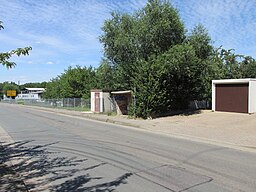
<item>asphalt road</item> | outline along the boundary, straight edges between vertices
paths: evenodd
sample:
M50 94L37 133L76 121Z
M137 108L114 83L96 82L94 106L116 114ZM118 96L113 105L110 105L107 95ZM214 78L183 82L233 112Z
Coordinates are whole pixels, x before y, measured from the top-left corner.
M75 117L9 104L0 104L0 128L5 130L13 139L12 143L3 143L8 155L7 159L16 159L17 165L13 168L21 175L30 191L101 191L144 192L187 191L191 192L242 191L256 191L256 154L203 143L156 134L142 130L89 120L82 117Z

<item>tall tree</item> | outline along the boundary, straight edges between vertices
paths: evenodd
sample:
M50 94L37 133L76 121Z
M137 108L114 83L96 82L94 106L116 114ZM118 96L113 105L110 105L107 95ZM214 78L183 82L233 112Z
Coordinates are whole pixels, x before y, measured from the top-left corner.
M161 84L165 81L163 73L162 63L156 62L153 61L174 46L183 42L185 37L185 31L184 26L179 16L178 12L168 1L154 0L149 0L145 7L131 15L128 14L112 13L112 18L106 21L102 27L103 33L99 40L103 43L106 58L110 60L113 66L114 71L114 75L118 80L118 86L115 88L135 90L136 103L133 107L136 116L141 116L145 118L159 112L160 111L166 109L166 92L160 88L162 88Z
M203 60L208 58L212 53L213 49L211 37L209 35L207 30L202 24L198 24L192 29L191 33L189 33L185 41L192 45L195 50L197 57Z
M238 54L237 55L234 51L234 49L229 49L227 50L221 47L217 48L219 49L216 49L213 62L217 63L218 67L220 68L221 78L230 79L242 78L242 73L240 69L240 63L239 61L245 56Z
M247 56L241 61L240 68L240 69L242 73L242 77L245 78L256 78L256 60L253 58L249 56Z
M138 38L137 50L138 48L142 58L147 61L152 55L156 56L163 53L173 46L182 43L185 37L185 30L184 25L179 16L178 12L168 1L154 0L149 0L146 6L142 10L138 11L135 15L137 22L136 30Z
M164 65L166 73L164 75L165 82L164 82L163 86L166 90L167 94L167 98L169 98L165 104L168 105L168 109L174 110L181 109L186 109L190 101L191 101L197 98L199 84L202 71L200 66L201 64L200 59L196 56L196 52L192 46L188 44L184 43L185 44L176 45L170 49L157 60L158 63Z
M29 51L32 50L32 47L24 47L26 48L21 48L13 49L13 50L1 53L0 54L0 64L3 64L1 65L8 67L6 68L11 68L15 66L16 64L16 63L9 60L13 55L21 56L22 55L29 55ZM5 28L3 26L2 24L4 23L1 21L0 22L0 30Z
M96 87L95 74L95 70L91 67L83 67L77 66L73 68L71 66L60 75L56 78L52 79L51 82L48 83L46 87L46 91L44 95L45 98L82 98L88 99L90 96L90 91L91 89Z
M110 90L114 90L116 85L118 84L118 82L115 76L113 66L112 66L110 61L106 59L102 59L102 60L99 66L96 70L96 77L97 87L94 88L96 88Z
M51 81L47 83L46 87L46 91L44 92L43 97L47 99L55 99L62 98L60 94L61 87L60 85L60 81L59 77L58 77L51 79Z
M218 68L216 63L212 61L212 54L214 53L214 49L210 35L209 36L207 29L201 24L197 24L187 36L185 42L192 46L195 51L195 56L198 58L197 67L201 70L193 77L197 79L197 82L194 88L194 98L192 99L199 100L210 100L211 94L211 81L216 78L216 71Z
M163 53L176 44L181 43L184 39L185 29L176 9L171 4L166 1L154 0L149 0L147 4L144 8L133 14L129 15L128 14L112 13L112 18L106 21L102 27L103 33L99 40L103 43L105 55L113 64L119 77L118 79L122 80L123 88L130 89L133 87L133 79L135 76L135 72L140 65L139 62L145 63L158 55Z

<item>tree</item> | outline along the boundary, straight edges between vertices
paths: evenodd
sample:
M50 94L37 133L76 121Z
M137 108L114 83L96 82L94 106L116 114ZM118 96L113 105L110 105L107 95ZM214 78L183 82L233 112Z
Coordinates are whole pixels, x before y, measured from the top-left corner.
M112 13L112 18L106 21L105 22L102 28L103 34L100 38L101 43L103 43L105 56L111 63L113 67L115 80L116 88L123 89L136 90L135 96L136 98L136 106L133 107L136 116L140 116L145 118L166 109L166 92L162 88L161 84L165 81L164 74L165 69L162 68L162 64L154 61L164 53L174 46L183 42L185 38L185 31L184 26L180 18L177 10L167 1L153 0L149 0L145 7L131 15L128 14Z
M6 68L11 68L15 66L17 64L14 62L9 61L9 59L14 55L20 56L22 55L26 56L24 55L29 55L29 51L32 50L32 47L26 47L24 48L19 48L6 52L0 53L0 64L3 64L1 65L8 67ZM5 28L3 26L2 24L2 21L0 21L0 30Z
M245 56L243 60L242 60L240 65L240 69L242 73L242 77L245 78L256 78L256 63L255 59L249 56Z
M134 116L139 117L147 118L149 117L153 117L168 110L169 106L169 97L167 87L165 87L166 83L166 72L167 74L166 68L163 64L154 60L139 62L137 65L137 70L135 71L135 75L133 79L133 84L134 86L132 90L134 91L135 102L132 104L131 109L129 113Z
M128 14L112 13L112 18L106 21L105 22L102 28L104 34L100 37L100 41L103 45L106 58L110 60L113 65L120 81L121 79L121 88L130 89L133 87L133 80L137 66L141 66L140 62L144 63L154 58L163 53L176 44L180 43L184 40L185 28L179 17L178 12L171 4L166 1L154 0L149 0L147 5L141 10L133 14L129 15Z
M51 79L51 81L47 83L46 87L46 91L43 94L43 98L50 99L54 99L61 98L60 92L61 88L60 85L60 81L59 77L58 77Z
M211 37L210 37L206 28L201 24L197 25L196 25L188 35L185 41L192 45L195 50L197 57L203 60L208 59L209 57L212 53L213 49Z
M20 90L27 88L46 88L47 82L36 82L32 83L26 83L22 85L19 86Z
M102 59L102 60L99 66L96 70L96 77L97 87L94 88L96 88L110 90L114 90L116 85L118 84L117 79L115 79L115 75L113 67L110 62L110 61L106 59Z
M90 90L96 87L95 72L93 68L91 67L83 67L77 66L74 68L70 67L66 70L60 75L56 78L52 79L51 82L48 83L46 87L46 91L44 95L45 98L82 98L88 99L90 96Z
M165 66L166 72L164 76L165 80L163 87L166 87L167 97L169 99L165 105L168 105L168 109L174 110L183 109L187 109L189 102L197 98L199 84L202 71L200 65L202 64L196 55L196 52L192 46L186 43L182 44L176 45L160 57L157 62L158 62Z
M239 60L240 60L244 57L243 55L235 54L234 49L229 49L227 50L221 47L220 47L216 49L214 54L213 61L214 62L217 64L220 69L220 77L223 78L228 79L232 79L241 78L242 76L242 74L240 68L240 64Z
M157 56L161 54L170 49L173 45L179 44L183 42L185 38L185 30L184 25L179 16L178 12L168 1L154 0L149 0L146 6L142 10L138 11L135 15L136 21L137 19L136 33L138 37L138 41L137 50L138 48L142 58L147 61L152 55Z
M10 82L12 83L6 82L4 86L3 87L3 92L6 96L7 95L7 91L11 90L15 90L17 94L19 92L19 88L18 85L14 84L16 83Z
M214 54L214 49L210 35L209 36L207 29L201 24L197 24L187 36L185 42L192 46L195 51L195 55L198 59L197 66L200 70L194 78L198 79L195 85L194 100L210 100L211 98L211 86L212 80L217 78L217 74L219 74L218 69L216 62L213 62L212 58L213 52Z

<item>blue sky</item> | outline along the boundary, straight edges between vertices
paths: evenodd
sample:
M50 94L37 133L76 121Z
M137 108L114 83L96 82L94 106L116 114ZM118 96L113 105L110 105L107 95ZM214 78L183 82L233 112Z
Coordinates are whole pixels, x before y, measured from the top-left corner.
M64 72L68 67L77 65L98 67L103 54L102 46L98 41L104 21L109 18L112 11L118 11L131 13L141 8L146 5L147 0L1 0L0 7L0 20L4 22L5 29L0 31L0 52L8 51L18 47L32 46L33 49L27 57L13 57L12 60L18 64L15 68L8 70L0 65L0 82L7 81L13 81L22 83L48 81ZM227 49L234 48L236 53L240 54L249 55L256 58L256 0L172 0L172 4L179 10L180 16L188 30L189 30L199 23L203 24L207 29L216 47L222 46Z

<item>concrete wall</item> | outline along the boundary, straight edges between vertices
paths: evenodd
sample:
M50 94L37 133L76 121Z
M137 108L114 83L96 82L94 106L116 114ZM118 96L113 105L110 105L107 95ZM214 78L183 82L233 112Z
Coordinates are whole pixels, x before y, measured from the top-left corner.
M102 101L103 105L103 112L111 112L113 109L113 104L112 100L110 96L110 93L106 92L103 92L103 103Z
M91 91L91 110L92 112L96 112L95 109L95 93L99 93L100 103L100 112L111 112L112 110L111 101L110 94L109 92L97 91Z
M94 112L95 112L95 92L91 92L91 111Z

